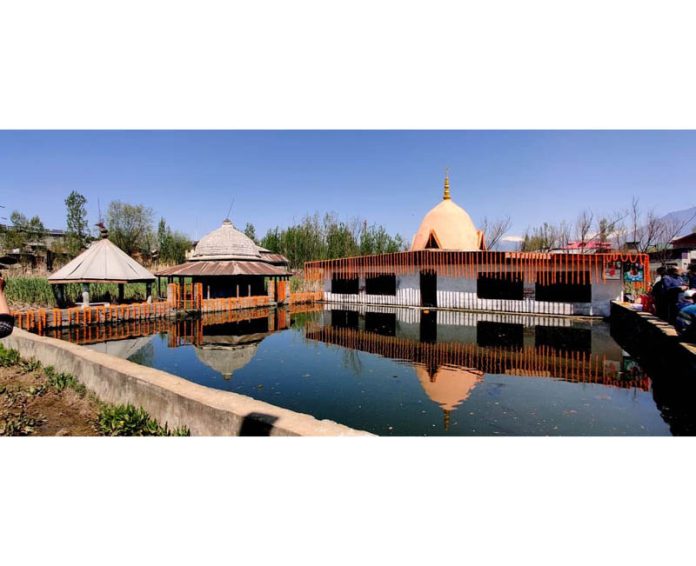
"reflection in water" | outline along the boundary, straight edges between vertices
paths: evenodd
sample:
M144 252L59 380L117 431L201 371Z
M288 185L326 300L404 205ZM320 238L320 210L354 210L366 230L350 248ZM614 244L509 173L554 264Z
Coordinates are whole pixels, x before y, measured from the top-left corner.
M454 410L464 401L468 398L473 388L483 380L483 371L454 367L442 366L434 370L425 367L421 365L416 365L415 370L421 386L429 398L441 407L444 413L444 426L445 430L449 429L450 412Z
M381 308L349 308L330 310L315 306L291 310L259 309L207 315L197 319L137 321L124 325L70 329L59 337L146 365L163 369L204 385L238 392L291 409L383 434L665 434L667 420L675 434L695 429L673 423L685 421L687 410L676 411L673 401L660 404L663 421L653 400L651 379L611 338L605 324L529 316ZM664 388L655 388L665 400Z

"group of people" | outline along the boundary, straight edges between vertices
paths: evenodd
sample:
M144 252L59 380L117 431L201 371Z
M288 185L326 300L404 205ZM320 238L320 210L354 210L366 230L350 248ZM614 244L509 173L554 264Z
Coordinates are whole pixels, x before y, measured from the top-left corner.
M655 310L655 314L664 320L676 326L681 333L696 333L696 286L696 265L692 264L688 269L687 273L683 274L677 267L661 267L657 269L657 276L651 292Z
M14 326L14 319L10 313L10 310L4 293L5 285L5 281L0 274L0 338L3 338L11 334Z

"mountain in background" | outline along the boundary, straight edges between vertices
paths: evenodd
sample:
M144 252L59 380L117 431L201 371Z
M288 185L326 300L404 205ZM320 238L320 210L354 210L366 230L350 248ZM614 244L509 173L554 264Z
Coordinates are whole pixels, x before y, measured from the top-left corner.
M690 234L695 231L696 223L696 206L690 208L678 211L674 211L665 215L660 219L667 221L682 224L680 223L686 222L686 224L682 230L676 237L681 237Z

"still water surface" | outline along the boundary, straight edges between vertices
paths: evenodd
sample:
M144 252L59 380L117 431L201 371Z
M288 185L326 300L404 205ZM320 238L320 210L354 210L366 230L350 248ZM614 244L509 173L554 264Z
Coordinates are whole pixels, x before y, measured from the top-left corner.
M227 321L224 315L177 323L162 321L119 331L120 340L109 340L114 334L90 335L83 329L62 337L187 379L202 385L239 393L283 407L382 435L666 435L671 433L653 397L651 379L611 337L606 323L509 315L439 312L424 313L414 309L344 310L324 308L305 313L265 310L244 313L247 320Z

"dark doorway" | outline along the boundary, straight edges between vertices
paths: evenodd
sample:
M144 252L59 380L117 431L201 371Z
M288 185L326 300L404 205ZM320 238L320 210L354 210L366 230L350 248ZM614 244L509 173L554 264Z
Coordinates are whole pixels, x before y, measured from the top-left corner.
M421 312L420 329L420 341L424 343L436 343L437 339L437 319L436 312Z
M429 270L420 272L421 307L437 308L437 275L435 271Z

